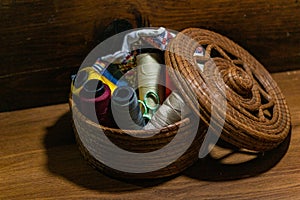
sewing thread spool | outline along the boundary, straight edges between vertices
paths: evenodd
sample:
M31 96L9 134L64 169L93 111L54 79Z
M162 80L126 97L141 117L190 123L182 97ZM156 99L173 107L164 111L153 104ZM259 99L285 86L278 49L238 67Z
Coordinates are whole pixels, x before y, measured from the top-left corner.
M112 94L117 87L116 85L103 76L93 69L93 67L85 67L78 72L76 77L71 86L71 91L73 95L78 96L79 96L79 94L83 88L83 84L84 85L86 81L94 79L102 81L105 84L110 88Z
M111 74L112 73L108 70L111 66L104 62L100 59L98 59L93 66L93 67L97 72L103 76L108 80L117 86L126 86L128 85L125 81L119 80L121 78L118 78Z
M166 69L165 85L166 87L165 94L165 98L167 98L172 92L173 91L177 88L176 87L170 76L170 74L169 70L174 70L172 69L171 68L167 66Z
M118 87L114 92L112 96L111 104L111 108L113 116L115 122L119 127L120 129L127 130L135 130L142 129L145 124L144 121L139 105L137 97L135 92L133 88L125 86L121 86L123 87Z
M184 108L185 104L184 100L182 98L178 93L173 91L167 98L154 115L144 128L146 130L155 129L159 129L172 124L179 121L184 117L190 112L188 108Z
M78 97L79 95L79 93L83 87L84 82L88 80L88 72L84 70L79 71L76 75L75 74L71 85L71 90L72 94Z
M82 113L95 122L97 122L97 121L102 125L107 126L111 126L112 124L110 113L110 107L111 92L109 87L101 81L96 79L91 79L84 83L83 88L80 92L79 97L80 95L80 109Z
M137 75L139 91L139 99L143 101L146 95L149 91L156 93L159 97L159 100L161 104L164 97L164 90L158 83L163 79L164 79L161 65L160 64L161 60L158 54L152 53L143 53L145 54L141 54L136 57L137 61ZM150 98L149 100L148 98L149 105L155 105L156 100L154 99L152 103Z

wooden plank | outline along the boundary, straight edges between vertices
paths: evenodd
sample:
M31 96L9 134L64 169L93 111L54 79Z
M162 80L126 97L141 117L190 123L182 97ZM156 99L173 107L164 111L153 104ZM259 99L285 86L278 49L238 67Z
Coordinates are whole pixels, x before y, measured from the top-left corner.
M86 55L100 42L116 33L132 28L140 27L145 25L144 21L149 21L152 26L162 26L179 31L188 27L200 27L213 30L231 38L250 52L272 72L300 69L300 2L293 0L284 1L279 0L269 1L243 1L238 3L232 0L214 0L210 1L198 0L182 0L174 2L169 0L159 1L142 0L131 2L123 0L101 1L88 0L84 1L22 0L0 0L0 85L10 89L1 90L0 111L12 110L62 102L65 98L69 82L69 74L79 67ZM48 77L48 84L44 84L42 78L46 77L49 71L57 69L55 68L66 69L58 71L66 76ZM13 82L22 83L24 87L32 91L29 98L26 94L18 96L19 90L18 86L12 87ZM38 96L57 89L56 97L43 101L44 96ZM6 94L13 94L17 100L21 98L25 101L12 102L8 99L12 98ZM32 86L31 79L41 82L40 86ZM56 82L58 77L62 81Z
M300 57L299 47L300 35L300 2L293 0L285 1L275 0L270 2L261 0L257 1L252 0L238 3L232 0L213 0L208 2L203 0L174 1L152 1L142 0L135 2L130 2L122 0L104 1L97 1L89 0L82 2L75 1L31 0L1 0L0 7L0 25L1 35L0 40L1 70L0 75L26 71L31 69L67 66L79 66L84 57L94 46L114 32L118 32L131 27L139 27L143 25L143 20L148 19L152 26L164 26L171 29L178 30L189 27L200 27L214 30L228 36L251 52L271 71L285 71L289 69L299 69ZM131 24L128 28L123 24L117 26L118 30L110 31L108 25L116 19L125 19Z
M74 68L69 68L65 67L63 68L55 67L57 68L45 69L41 69L30 72L21 73L17 73L10 75L4 76L6 77L0 80L2 87L0 91L0 97L1 95L0 104L0 111L7 111L11 110L42 106L51 104L56 103L65 103L68 99L68 95L70 91L71 77L72 72L75 73Z
M230 153L230 150L219 147L215 147L210 156L202 160L178 176L167 179L163 179L152 181L123 181L110 178L90 167L83 159L76 146L72 130L68 105L66 104L9 112L0 113L0 199L123 199L236 199L300 199L300 159L300 106L298 102L300 95L300 71L294 71L274 74L273 76L285 95L291 111L292 121L292 131L290 141L287 141L277 149L258 156L246 154L242 152ZM255 159L248 162L244 162L250 159Z

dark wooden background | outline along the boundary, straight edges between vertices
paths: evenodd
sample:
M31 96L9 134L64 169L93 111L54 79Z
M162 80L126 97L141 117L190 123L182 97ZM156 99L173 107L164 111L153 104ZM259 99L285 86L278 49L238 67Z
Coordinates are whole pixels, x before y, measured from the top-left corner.
M258 0L239 1L231 0L152 0L139 0L135 1L119 0L70 0L66 1L54 0L0 0L0 111L5 111L64 102L67 102L70 82L70 75L76 71L85 57L97 44L115 33L129 29L144 26L146 22L150 22L152 26L162 26L179 31L188 27L200 27L216 31L234 40L251 53L271 72L285 71L295 69L300 69L300 2L296 0L274 0L270 1Z

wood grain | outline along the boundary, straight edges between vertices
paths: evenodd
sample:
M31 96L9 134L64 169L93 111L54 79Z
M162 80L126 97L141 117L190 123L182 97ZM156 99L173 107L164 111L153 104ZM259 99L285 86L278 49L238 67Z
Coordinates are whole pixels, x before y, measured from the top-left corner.
M109 1L97 1L91 0L81 1L71 0L67 1L49 0L0 0L0 83L5 89L0 90L0 111L12 110L66 101L65 95L69 84L69 75L72 71L76 71L87 54L100 42L115 33L145 25L144 21L149 21L152 26L162 26L179 31L188 27L201 27L221 33L235 41L245 48L264 64L269 71L274 72L300 69L300 1L290 0L285 1L277 0L270 1L256 0L243 1L239 2L232 0L180 0L175 2L170 0L156 1L141 0L137 1L113 0ZM29 88L32 92L18 95L19 85L11 82L22 83L23 89ZM17 100L21 98L25 101L12 102L7 94L12 94L7 90L16 91L14 96ZM52 76L48 76L48 72L57 68L66 70L59 74L51 73ZM48 93L52 97L46 101L39 93ZM42 81L38 84L32 85L31 79ZM48 77L47 85L41 78Z
M0 113L0 199L300 199L300 193L300 116L300 71L292 71L272 74L285 95L291 111L292 123L291 137L283 143L278 149L262 154L253 154L243 151L235 151L221 143L213 149L209 156L199 161L193 166L178 176L152 181L125 181L109 178L92 168L84 161L77 148L71 126L69 108L67 104L36 108L18 111Z
M7 76L5 79L0 80L3 86L0 91L1 99L0 111L5 111L26 108L35 107L57 103L65 103L68 99L68 95L70 90L72 69L65 67L61 68L55 67L56 68L35 70L31 73L16 73L11 76Z

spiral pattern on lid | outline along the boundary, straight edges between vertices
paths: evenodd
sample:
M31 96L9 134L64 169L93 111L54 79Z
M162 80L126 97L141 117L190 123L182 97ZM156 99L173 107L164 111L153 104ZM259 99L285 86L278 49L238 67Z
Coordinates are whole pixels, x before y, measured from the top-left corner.
M287 136L289 132L291 123L290 114L284 97L276 83L264 67L252 56L245 50L227 38L211 31L195 28L190 28L183 31L176 36L169 45L165 55L166 65L178 71L184 76L184 80L172 72L171 76L175 82L178 82L177 86L182 94L191 105L194 111L208 124L212 119L216 126L222 126L218 122L221 115L211 118L212 109L217 109L219 113L224 113L225 118L225 122L221 136L224 140L240 148L245 148L260 151L264 151L272 149L279 145ZM212 105L218 105L218 97L226 98L226 110L217 107L212 108ZM205 56L194 56L195 49L200 45L205 48ZM195 106L188 96L193 92L197 95L199 106ZM203 71L197 67L197 63L205 64Z

